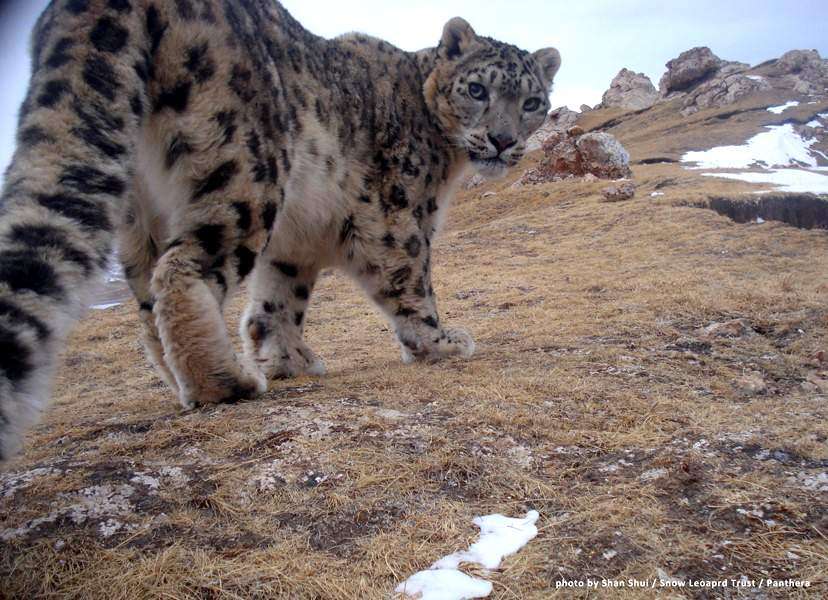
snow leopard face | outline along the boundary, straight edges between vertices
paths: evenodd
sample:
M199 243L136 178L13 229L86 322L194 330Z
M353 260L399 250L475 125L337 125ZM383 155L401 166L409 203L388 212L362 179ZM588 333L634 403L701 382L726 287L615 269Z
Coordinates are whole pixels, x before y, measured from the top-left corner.
M477 36L468 23L456 17L446 24L436 57L434 70L426 85L426 100L453 142L465 151L478 172L489 177L502 175L508 167L514 166L524 155L527 138L541 126L550 107L548 96L554 76L560 66L560 55L555 48L547 48L531 53L493 39Z

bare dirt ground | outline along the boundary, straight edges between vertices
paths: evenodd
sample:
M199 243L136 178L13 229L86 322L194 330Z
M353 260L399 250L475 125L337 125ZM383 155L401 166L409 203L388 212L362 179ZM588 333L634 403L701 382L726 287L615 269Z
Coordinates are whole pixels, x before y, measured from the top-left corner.
M470 329L479 346L473 359L403 366L387 324L351 282L334 273L323 276L306 324L310 344L327 361L328 376L276 382L256 401L182 412L143 357L133 305L90 313L72 337L57 382L54 406L27 440L25 452L0 478L0 596L12 598L389 598L396 583L477 538L472 517L497 511L514 517L538 509L540 534L492 575L494 598L596 597L596 591L555 589L557 580L651 578L658 574L688 580L790 578L811 580L809 590L598 590L598 597L822 597L828 593L828 311L827 232L800 230L777 222L737 224L711 211L682 205L710 194L758 189L745 183L706 179L671 164L636 165L639 195L627 203L600 202L601 183L567 182L516 189L509 187L518 174L461 194L435 251L435 285L444 322ZM239 297L227 310L234 329L243 300ZM738 319L723 330L707 333L702 328Z

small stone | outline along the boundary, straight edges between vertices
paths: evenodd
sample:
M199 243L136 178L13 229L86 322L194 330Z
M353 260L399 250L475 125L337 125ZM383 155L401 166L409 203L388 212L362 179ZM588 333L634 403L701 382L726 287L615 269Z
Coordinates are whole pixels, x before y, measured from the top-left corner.
M478 173L476 173L473 175L463 183L463 189L469 190L479 186L483 184L486 180L483 176Z
M825 394L828 394L828 377L822 374L812 373L807 376L806 384L807 382L812 386L810 390Z
M600 190L606 201L613 202L618 201L629 200L635 196L635 184L631 182L625 182L607 187Z
M767 390L767 385L761 373L755 371L746 374L742 376L737 380L736 385L741 392L746 395L757 395L765 393Z
M753 330L748 321L742 318L721 322L714 322L704 328L700 331L701 335L708 337L715 337L736 338L752 334Z

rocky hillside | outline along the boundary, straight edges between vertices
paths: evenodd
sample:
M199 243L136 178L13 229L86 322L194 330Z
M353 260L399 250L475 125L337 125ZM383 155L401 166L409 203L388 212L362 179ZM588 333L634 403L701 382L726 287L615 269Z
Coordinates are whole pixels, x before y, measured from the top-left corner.
M601 102L596 108L616 108L635 110L648 108L660 102L681 98L681 115L687 116L701 110L728 106L747 96L774 90L781 91L792 97L824 98L828 89L828 60L822 59L816 50L792 50L778 59L771 60L754 67L744 63L722 60L706 47L696 47L681 54L667 63L657 91L646 75L623 68L612 81Z
M540 164L559 164L567 158L558 143L543 143L578 127L577 132L606 134L621 142L628 153L632 164L676 163L688 170L701 169L704 176L765 184L752 189L756 193L781 192L828 194L828 62L813 50L793 50L776 59L754 66L721 59L708 48L700 47L686 51L668 62L657 90L647 76L625 68L613 79L600 104L577 113L563 106L551 112L543 128L531 140L530 148L544 148L545 157ZM560 179L568 174L557 168L549 171L548 180ZM538 183L537 173L530 173L526 180ZM576 169L568 173L573 176L583 175Z

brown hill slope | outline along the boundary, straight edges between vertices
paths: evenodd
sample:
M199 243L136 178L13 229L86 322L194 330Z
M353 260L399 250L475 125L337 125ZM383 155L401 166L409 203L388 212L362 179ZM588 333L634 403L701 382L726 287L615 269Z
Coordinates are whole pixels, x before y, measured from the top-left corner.
M611 133L620 139L631 154L633 164L661 160L678 161L684 152L707 149L717 146L742 144L750 137L762 131L764 126L785 124L804 125L828 110L828 100L791 94L790 90L774 90L751 95L731 105L704 110L686 117L680 114L681 98L661 103L641 111L626 111L616 108L603 109L587 112L577 122L586 130L599 130ZM766 111L768 107L782 105L791 100L800 101L799 106L790 108L781 115ZM821 136L821 141L812 147L828 154L828 136Z
M669 576L694 579L809 578L815 598L828 572L828 427L826 417L828 326L825 231L800 230L777 223L739 225L711 211L676 205L715 193L754 189L749 184L706 179L670 164L636 165L640 196L626 204L599 203L601 183L566 182L512 190L509 178L460 195L435 254L436 287L447 321L470 328L480 347L473 360L402 366L387 326L356 289L337 274L325 276L313 300L307 336L329 365L328 376L275 383L264 398L182 414L142 356L132 306L91 313L73 336L58 379L55 406L29 438L25 453L0 480L0 588L7 597L197 597L386 598L397 583L447 553L463 548L477 535L471 517L496 511L515 516L532 507L540 511L539 536L494 574L494 598L587 597L588 591L554 590L559 580ZM634 157L676 156L682 149L667 136L667 123L636 126L644 114L625 118L616 128ZM705 336L700 327L741 318L728 337ZM652 597L652 589L627 590L625 597ZM677 597L713 597L707 592L690 588ZM242 303L238 299L228 312L235 323Z

